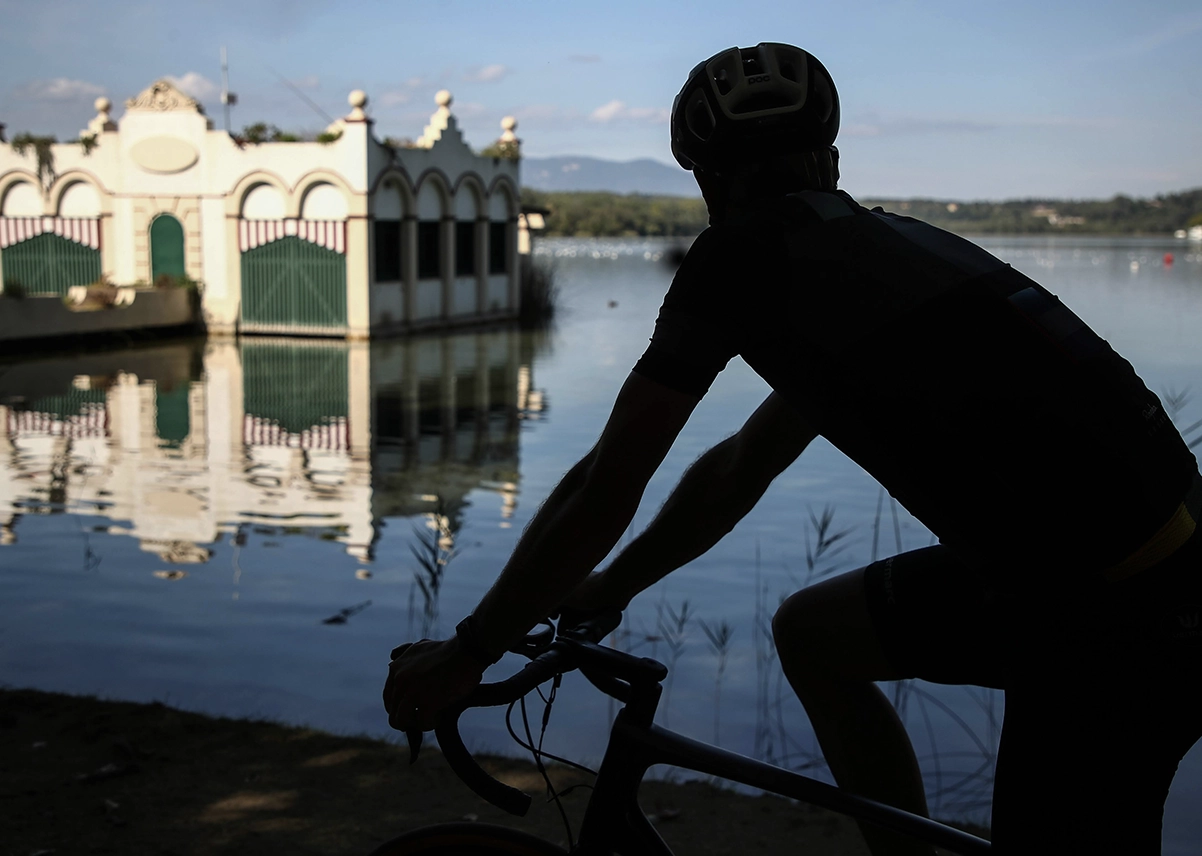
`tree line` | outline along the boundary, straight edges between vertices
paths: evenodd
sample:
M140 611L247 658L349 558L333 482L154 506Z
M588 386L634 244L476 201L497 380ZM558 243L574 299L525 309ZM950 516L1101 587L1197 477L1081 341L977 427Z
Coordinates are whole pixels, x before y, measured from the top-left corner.
M1202 188L1143 199L1120 195L1107 200L1070 200L1036 199L965 202L929 199L860 199L861 204L924 220L936 226L963 234L1169 234L1192 225L1202 225ZM683 237L699 234L708 224L708 215L702 198L595 192L547 192L523 188L522 203L548 210L546 235L583 237L648 236Z

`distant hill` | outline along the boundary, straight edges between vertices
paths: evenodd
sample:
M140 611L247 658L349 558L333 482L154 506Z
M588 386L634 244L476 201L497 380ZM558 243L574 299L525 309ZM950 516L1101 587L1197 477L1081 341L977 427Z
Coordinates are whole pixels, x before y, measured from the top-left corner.
M1119 195L1107 200L1076 200L1032 199L994 202L917 199L888 200L862 197L857 201L869 208L879 205L898 214L908 215L960 234L1125 234L1168 235L1191 226L1202 226L1202 188L1140 199ZM528 184L522 188L522 203L548 209L547 234L573 236L689 236L698 234L708 223L708 213L701 197L644 192L635 194L609 191L553 191L536 189Z
M581 156L560 156L543 158L527 157L521 161L521 179L523 186L536 190L557 192L600 191L623 194L632 193L655 195L699 197L700 193L691 174L675 165L670 166L654 159L644 158L628 161L613 161Z

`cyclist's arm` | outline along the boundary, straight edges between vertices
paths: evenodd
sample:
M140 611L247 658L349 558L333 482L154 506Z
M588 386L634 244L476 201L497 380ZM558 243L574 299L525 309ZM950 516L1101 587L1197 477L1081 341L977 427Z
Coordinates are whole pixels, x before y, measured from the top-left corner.
M520 639L536 622L551 612L610 551L632 519L647 484L699 400L699 396L680 392L632 372L619 394L610 417L595 447L565 475L530 523L496 582L473 613L482 644L491 651L502 651Z
M772 481L799 456L817 434L796 410L773 392L737 433L710 449L690 467L648 528L626 547L602 573L593 576L567 603L584 608L618 607L623 609L634 596L682 565L703 554L734 527L758 501Z

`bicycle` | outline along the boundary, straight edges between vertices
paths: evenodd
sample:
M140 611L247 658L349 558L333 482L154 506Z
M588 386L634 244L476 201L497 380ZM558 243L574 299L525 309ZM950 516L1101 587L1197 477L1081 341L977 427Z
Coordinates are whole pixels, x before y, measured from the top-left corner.
M598 644L619 625L620 614L598 616L557 630L548 622L513 650L531 659L522 670L503 681L480 685L465 699L443 715L434 731L443 754L455 774L483 799L512 814L524 817L533 798L494 779L477 764L465 747L458 729L459 716L468 708L513 705L541 685L577 668L596 688L624 704L616 716L571 855L673 856L671 851L637 803L638 786L651 765L666 764L714 776L881 825L966 856L984 856L992 850L989 842L945 824L852 794L806 776L697 741L653 724L667 668L653 659L640 657ZM570 851L528 833L490 824L450 823L419 828L386 842L373 851L370 856L498 856L563 856ZM420 734L410 734L411 763L415 759L421 743ZM541 770L540 750L529 745Z

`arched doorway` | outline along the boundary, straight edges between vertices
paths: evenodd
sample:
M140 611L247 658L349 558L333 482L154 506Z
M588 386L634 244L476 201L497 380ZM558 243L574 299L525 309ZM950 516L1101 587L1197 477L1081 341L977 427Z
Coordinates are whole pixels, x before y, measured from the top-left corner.
M179 220L169 214L160 214L151 223L150 232L151 279L152 283L164 274L177 278L185 277L185 257L183 228Z

